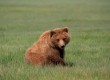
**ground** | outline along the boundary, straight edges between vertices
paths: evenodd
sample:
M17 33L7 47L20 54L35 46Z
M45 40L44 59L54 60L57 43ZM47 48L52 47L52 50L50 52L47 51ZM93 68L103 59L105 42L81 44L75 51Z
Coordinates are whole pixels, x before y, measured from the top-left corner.
M110 80L110 26L110 0L0 0L0 80ZM70 30L71 37L71 41L70 42L66 48L66 53L65 57L66 61L71 62L75 65L72 67L66 67L64 68L59 66L55 67L47 67L39 68L32 66L34 65L29 65L25 64L24 57L24 56L26 49L32 45L44 31L56 28L57 27L65 27L63 26L68 26Z

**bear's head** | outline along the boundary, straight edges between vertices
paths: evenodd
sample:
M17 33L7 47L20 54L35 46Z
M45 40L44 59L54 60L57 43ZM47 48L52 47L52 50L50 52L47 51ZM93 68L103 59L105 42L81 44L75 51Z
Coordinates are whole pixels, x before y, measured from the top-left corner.
M66 45L66 43L67 45L70 40L70 37L68 32L68 28L66 27L64 28L58 28L50 31L50 39L53 46L60 49L64 49Z

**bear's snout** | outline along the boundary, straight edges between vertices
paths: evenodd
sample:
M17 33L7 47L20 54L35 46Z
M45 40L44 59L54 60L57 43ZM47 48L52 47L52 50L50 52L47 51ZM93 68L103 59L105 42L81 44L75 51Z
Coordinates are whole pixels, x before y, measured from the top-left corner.
M64 49L65 45L62 45L61 48Z
M66 45L64 41L61 39L59 42L59 47L62 49L64 49L65 45Z

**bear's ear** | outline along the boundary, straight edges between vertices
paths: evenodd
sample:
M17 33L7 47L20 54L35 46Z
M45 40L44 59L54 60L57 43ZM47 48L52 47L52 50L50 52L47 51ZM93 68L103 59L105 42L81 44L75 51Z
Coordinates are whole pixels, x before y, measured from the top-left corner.
M52 37L55 33L55 31L50 31L50 37Z
M66 27L62 29L64 30L63 31L68 33L68 27Z

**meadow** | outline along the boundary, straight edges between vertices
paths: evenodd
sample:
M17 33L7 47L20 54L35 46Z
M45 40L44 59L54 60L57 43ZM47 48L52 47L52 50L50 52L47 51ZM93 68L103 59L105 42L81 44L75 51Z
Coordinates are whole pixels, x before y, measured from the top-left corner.
M0 0L0 80L110 80L110 0ZM45 31L60 27L64 27L68 25L71 36L71 41L66 47L65 61L69 63L75 64L71 67L65 67L59 66L51 67L53 66L38 67L28 64L25 63L24 57L26 49L32 46L33 43L36 42L40 35Z

